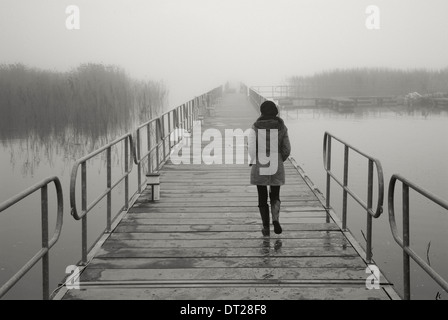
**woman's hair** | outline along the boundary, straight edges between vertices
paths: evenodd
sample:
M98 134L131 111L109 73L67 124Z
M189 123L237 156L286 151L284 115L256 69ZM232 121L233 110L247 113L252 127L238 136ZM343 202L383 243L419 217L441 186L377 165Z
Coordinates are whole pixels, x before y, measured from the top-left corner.
M266 101L262 103L260 107L261 114L265 116L277 116L279 112L277 107L275 103L272 101Z

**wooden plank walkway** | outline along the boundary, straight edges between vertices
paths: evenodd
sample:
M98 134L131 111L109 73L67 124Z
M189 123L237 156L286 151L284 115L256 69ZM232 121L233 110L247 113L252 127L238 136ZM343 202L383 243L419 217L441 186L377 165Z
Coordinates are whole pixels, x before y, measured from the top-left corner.
M236 300L339 299L390 299L385 289L370 291L366 289L366 264L358 252L352 238L348 238L334 221L326 223L327 213L318 197L289 160L286 164L287 184L281 191L282 204L281 221L285 232L280 236L275 235L264 239L261 234L261 220L258 213L256 188L249 185L249 167L245 165L180 165L166 164L161 172L161 201L154 203L150 202L150 191L146 190L97 252L81 276L81 290L68 290L62 299L178 299ZM222 104L216 109L216 117L206 119L203 129L209 128L228 129L235 128L248 129L256 118L257 113L245 96L238 95L224 96ZM386 281L382 288L390 287Z

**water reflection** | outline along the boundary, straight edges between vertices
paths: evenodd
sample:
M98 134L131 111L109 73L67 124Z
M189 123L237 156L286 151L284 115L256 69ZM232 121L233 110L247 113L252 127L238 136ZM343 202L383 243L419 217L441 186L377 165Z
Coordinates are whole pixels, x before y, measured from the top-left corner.
M136 125L151 119L165 107L168 97L168 90L162 82L131 80L120 67L97 64L85 64L68 72L60 72L35 69L19 64L0 66L0 137L2 153L9 154L12 167L20 166L21 175L33 175L42 162L53 167L67 164L66 162L80 157L102 146L133 129ZM54 163L55 159L62 159L63 164Z
M5 163L1 164L3 169L9 168L13 171L17 171L24 177L33 177L40 166L44 165L56 170L54 172L65 172L79 159L96 150L123 135L134 130L139 123L137 119L132 124L124 123L119 126L114 127L110 132L95 132L95 134L87 134L80 130L66 129L60 132L47 135L43 138L40 134L30 133L27 137L19 139L6 139L0 140L0 149L3 156L1 161L5 161L7 155L9 155L9 164ZM117 150L113 149L112 160L118 166L119 159ZM104 154L102 161L106 161ZM142 145L147 141L142 140Z
M270 253L271 241L270 239L264 239L262 243L261 250L261 254L266 257L269 256Z
M35 184L45 178L55 175L61 179L64 191L64 211L69 215L69 195L70 171L75 161L121 136L132 131L140 124L161 113L167 102L167 90L163 84L131 81L120 72L96 66L87 66L70 73L56 74L50 72L27 69L23 67L8 67L0 66L0 149L0 203ZM24 257L32 256L37 251L36 244L40 244L40 195L37 193L1 214L0 285L10 278L25 262ZM64 219L64 229L60 240L52 252L58 259L51 260L52 278L51 287L55 287L63 277L63 271L67 265L79 259L80 246L79 223L72 219ZM88 176L89 196L98 195L106 189L106 152L88 163ZM40 276L32 273L27 282L23 281L9 296L15 298L40 298L39 288ZM104 206L101 202L89 217L89 245L105 228ZM112 149L112 179L124 171L123 159L124 143ZM112 211L117 212L122 206L123 186L119 184L112 200ZM54 222L54 203L53 194L50 189L49 199L50 225ZM136 186L136 174L130 176L130 184Z
M276 240L274 247L274 249L276 253L280 251L283 245L282 240L278 239L279 240Z
M274 239L270 238L268 239L263 239L261 246L261 251L262 256L266 257L270 257L272 253L276 253L274 254L280 253L283 246L283 243L281 239L276 239L274 243Z
M76 136L72 133L64 132L57 135L53 135L47 136L44 141L37 134L32 134L28 137L23 139L7 140L1 141L2 154L9 154L9 158L10 166L13 171L19 171L23 177L32 177L42 164L55 168L65 170L70 166L78 159L99 147L107 143L111 138L107 136L100 136L96 137L81 135ZM3 164L4 168L8 164Z

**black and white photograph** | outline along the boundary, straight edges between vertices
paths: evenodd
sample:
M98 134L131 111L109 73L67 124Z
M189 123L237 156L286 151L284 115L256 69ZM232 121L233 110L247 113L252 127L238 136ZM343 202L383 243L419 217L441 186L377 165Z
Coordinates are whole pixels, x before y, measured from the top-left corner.
M300 300L448 300L448 42L448 1L441 0L0 0L0 300L151 300L152 310L173 318L198 317L217 318L252 317L266 319L300 308Z

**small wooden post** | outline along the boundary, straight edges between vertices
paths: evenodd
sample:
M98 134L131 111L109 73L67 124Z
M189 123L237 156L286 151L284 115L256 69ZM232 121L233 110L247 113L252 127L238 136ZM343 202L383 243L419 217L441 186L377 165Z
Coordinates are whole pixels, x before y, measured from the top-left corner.
M160 173L156 172L157 173L149 173L145 176L147 176L147 185L150 186L151 186L152 190L151 195L152 193L152 201L159 201L160 199Z

